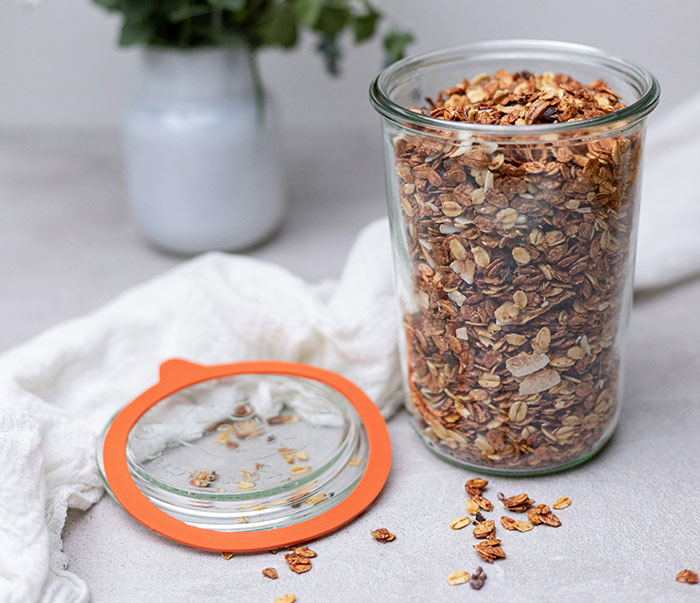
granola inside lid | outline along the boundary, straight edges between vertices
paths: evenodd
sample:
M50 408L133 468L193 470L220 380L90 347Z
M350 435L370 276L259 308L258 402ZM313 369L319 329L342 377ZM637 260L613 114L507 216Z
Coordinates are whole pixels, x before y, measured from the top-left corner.
M251 362L207 367L172 359L161 366L160 381L121 410L106 427L97 447L98 466L108 492L135 518L162 535L191 546L219 551L248 551L269 549L302 542L332 531L361 513L376 497L387 479L391 454L387 428L376 406L358 387L337 374L306 365L280 362Z

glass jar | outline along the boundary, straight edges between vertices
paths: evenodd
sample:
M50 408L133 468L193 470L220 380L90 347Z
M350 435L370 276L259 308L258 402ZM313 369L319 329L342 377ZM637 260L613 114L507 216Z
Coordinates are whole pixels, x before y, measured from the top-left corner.
M536 41L495 41L423 54L399 62L382 71L370 88L371 103L382 116L387 192L394 253L396 288L402 315L401 349L408 407L420 436L435 453L457 464L495 473L532 474L562 469L586 461L606 443L615 428L621 403L625 335L631 306L642 144L646 117L658 104L659 85L648 71L592 48L565 43ZM603 78L627 107L598 117L553 124L517 125L487 125L438 119L412 109L437 92L484 72L490 74L499 70L562 73L585 83Z

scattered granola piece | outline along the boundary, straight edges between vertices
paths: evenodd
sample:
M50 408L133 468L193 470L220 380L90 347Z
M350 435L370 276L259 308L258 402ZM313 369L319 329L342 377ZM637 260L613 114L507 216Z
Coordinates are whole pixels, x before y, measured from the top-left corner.
M566 497L561 497L556 500L554 504L552 505L553 509L558 510L564 509L570 506L571 502L570 498Z
M450 524L451 529L455 530L459 530L467 526L471 523L471 519L467 516L465 516L453 520Z
M504 498L502 502L507 509L512 512L526 512L535 502L533 499L529 498L527 494L522 493L517 495L506 498Z
M478 504L471 498L466 500L466 509L468 513L473 515L479 512L480 508Z
M250 481L244 480L240 480L242 481L238 482L237 487L240 490L248 490L254 488L256 485L256 483Z
M370 533L378 542L385 543L395 540L396 536L390 532L385 528L381 528L371 531Z
M354 467L355 467L359 466L362 460L360 457L352 457L348 463L349 466Z
M298 422L301 419L296 415L280 415L268 418L267 420L268 424L289 424Z
M275 598L274 603L295 603L297 597L293 594L286 594L279 597Z
M698 584L698 574L688 569L686 569L681 571L676 575L676 579L678 582L690 584Z
M487 576L482 567L478 566L476 571L471 577L469 583L471 587L476 590L480 590L483 586Z
M480 539L493 538L495 535L495 523L492 519L478 523L474 528L473 533L476 538Z
M468 480L465 484L465 489L467 493L471 496L478 495L482 495L483 491L486 487L488 485L488 481L481 478L475 478Z
M291 468L290 473L293 475L297 475L308 471L312 468L310 466L298 465Z
M229 560L232 558L233 558L234 554L233 552L221 552L221 555L224 559Z
M490 539L473 546L479 556L485 561L489 563L493 563L493 561L500 558L503 559L506 557L505 553L500 546L501 540L497 539Z
M312 565L311 564L310 558L303 555L300 555L294 552L285 554L285 559L290 569L295 573L299 574L307 572L311 569Z
M546 524L553 527L557 527L561 526L561 522L557 516L551 512L551 510L546 504L540 504L528 510L528 520L534 525Z
M278 574L275 568L269 567L262 570L262 575L270 579L274 580L278 578Z
M491 501L482 496L478 495L473 495L472 498L478 505L483 510L488 512L493 510L493 505Z
M293 548L294 554L304 557L309 558L313 558L317 557L317 553L309 548L305 546L301 547L297 547Z
M525 532L529 531L533 528L533 524L528 521L520 520L515 520L504 515L501 519L501 525L507 530Z
M464 584L468 582L470 578L470 574L463 570L459 570L449 574L447 577L447 583L450 585L459 585Z
M210 483L217 479L216 471L195 471L189 475L189 484L198 487L209 487Z

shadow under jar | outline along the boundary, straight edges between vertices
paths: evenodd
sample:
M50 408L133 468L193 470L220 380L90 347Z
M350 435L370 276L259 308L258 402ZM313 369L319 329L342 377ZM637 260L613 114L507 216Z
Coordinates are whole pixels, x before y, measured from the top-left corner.
M419 434L435 453L461 465L495 473L534 474L563 469L587 460L604 445L616 426L622 394L624 343L631 304L642 145L646 117L658 104L659 90L655 77L637 66L586 46L544 41L496 41L418 55L390 66L377 77L370 90L372 104L382 117L388 201L394 253L396 288L402 316L401 350L408 406ZM445 88L501 70L514 73L561 73L585 84L601 79L621 98L620 109L571 122L497 125L440 119L416 108Z

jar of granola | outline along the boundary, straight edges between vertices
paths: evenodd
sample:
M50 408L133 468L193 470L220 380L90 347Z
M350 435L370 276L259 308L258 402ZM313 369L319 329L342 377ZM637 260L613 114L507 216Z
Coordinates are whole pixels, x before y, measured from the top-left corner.
M382 116L389 211L392 231L397 291L403 319L401 341L408 405L419 433L434 452L455 463L498 473L531 474L567 468L588 459L604 445L615 428L621 401L624 343L631 303L642 144L646 117L658 104L659 84L646 70L592 48L565 43L534 41L496 41L419 55L391 65L377 77L370 90L372 104Z

